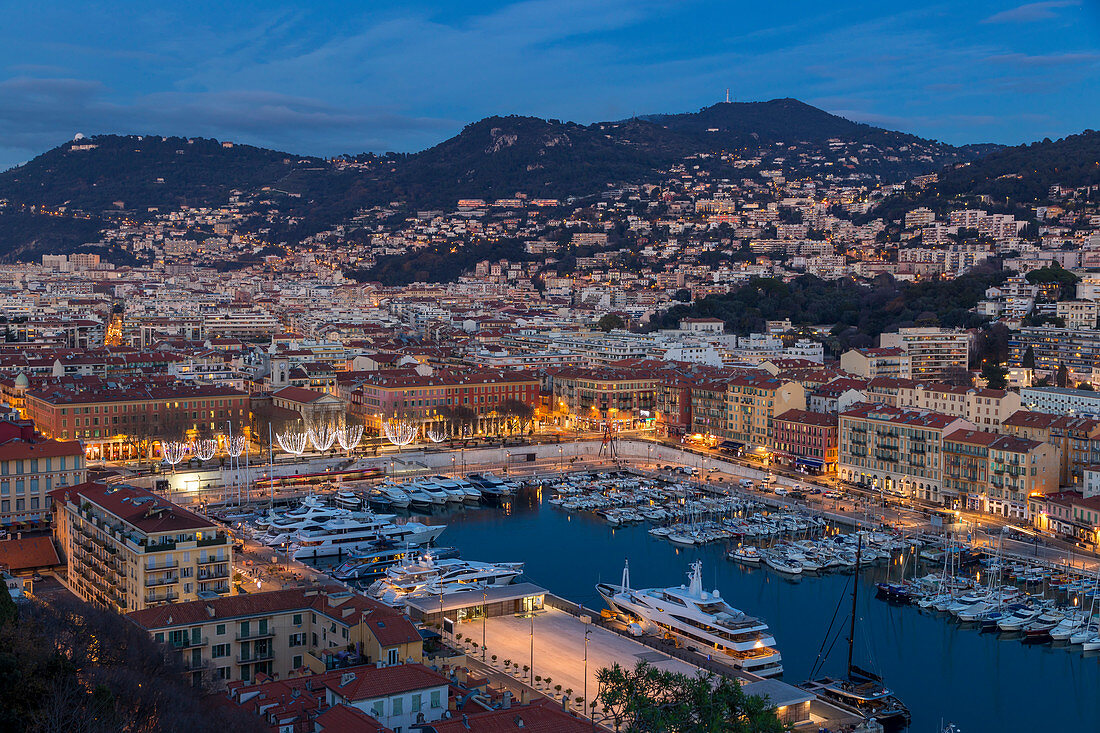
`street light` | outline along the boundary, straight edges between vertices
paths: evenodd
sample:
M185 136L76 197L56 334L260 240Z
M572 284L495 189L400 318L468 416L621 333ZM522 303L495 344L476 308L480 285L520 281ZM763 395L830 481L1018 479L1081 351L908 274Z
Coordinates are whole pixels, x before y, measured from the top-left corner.
M584 668L583 691L583 698L586 705L588 704L587 691L588 663L588 650L589 638L592 631L590 627L591 621L591 617L587 615L581 615L580 620L585 624L584 641Z

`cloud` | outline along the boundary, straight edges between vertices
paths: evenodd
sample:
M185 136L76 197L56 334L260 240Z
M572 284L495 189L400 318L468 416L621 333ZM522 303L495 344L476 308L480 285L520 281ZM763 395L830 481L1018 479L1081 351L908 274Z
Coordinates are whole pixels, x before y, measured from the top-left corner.
M1094 64L1100 61L1100 52L1069 52L1063 53L1030 55L1018 53L996 55L989 57L989 61L1023 67L1040 68L1062 66L1074 66Z
M163 92L134 97L123 102L113 101L114 93L99 82L68 78L14 77L0 81L0 168L19 162L69 139L77 131L86 133L148 133L214 137L298 152L329 154L383 148L394 131L420 136L434 142L461 123L452 119L406 114L385 105L334 105L314 98L247 89L210 92Z
M981 23L992 24L1025 23L1031 23L1053 19L1060 16L1056 11L1063 8L1080 6L1080 0L1051 0L1051 1L1031 3L1019 6L1015 8L999 12L984 19Z

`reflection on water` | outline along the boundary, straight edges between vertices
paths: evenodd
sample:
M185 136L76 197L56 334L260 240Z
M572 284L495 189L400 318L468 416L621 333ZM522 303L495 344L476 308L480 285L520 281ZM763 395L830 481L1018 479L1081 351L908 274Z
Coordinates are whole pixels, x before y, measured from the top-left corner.
M504 508L466 508L440 514L430 521L450 524L440 543L459 548L464 558L489 561L525 561L527 579L595 610L603 605L593 586L602 580L619 581L624 559L630 558L632 583L637 587L666 586L685 582L689 562L701 557L706 587L718 589L731 604L768 621L784 658L785 680L799 682L809 674L839 601L850 597L851 574L783 578L761 567L740 567L725 558L726 545L680 548L647 534L647 524L612 528L591 514L571 515L539 502L537 492L523 492ZM879 672L913 712L912 731L937 731L941 720L955 722L967 733L1044 730L1100 730L1100 662L1094 654L1084 656L1077 647L1031 646L966 627L915 607L895 607L874 598L874 582L888 575L896 580L900 567L886 565L865 571L861 577L859 609L860 625L855 654L861 664ZM843 631L823 671L841 674L846 651ZM838 611L838 622L847 618L847 604Z

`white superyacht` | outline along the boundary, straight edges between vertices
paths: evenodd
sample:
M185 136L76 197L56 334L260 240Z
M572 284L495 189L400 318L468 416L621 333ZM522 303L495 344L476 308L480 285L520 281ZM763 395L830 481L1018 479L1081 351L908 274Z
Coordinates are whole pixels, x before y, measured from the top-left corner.
M734 667L766 677L782 674L781 654L775 647L776 642L763 619L751 617L722 600L717 590L710 592L703 590L701 575L702 561L695 561L688 574L689 584L671 587L634 590L630 588L628 565L624 568L621 586L602 582L595 587L613 611L638 619L645 631L676 636L690 644L729 655Z

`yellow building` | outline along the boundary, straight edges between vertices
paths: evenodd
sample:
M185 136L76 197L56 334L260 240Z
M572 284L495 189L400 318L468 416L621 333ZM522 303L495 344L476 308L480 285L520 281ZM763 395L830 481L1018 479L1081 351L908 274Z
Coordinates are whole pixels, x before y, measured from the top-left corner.
M55 515L54 534L67 560L67 584L81 599L125 613L163 604L218 597L229 594L234 546L223 530L211 520L173 504L151 492L136 487L89 482L54 490L51 494Z
M792 409L806 410L806 389L797 382L782 380L766 374L737 377L730 380L726 390L726 437L750 447L765 450L769 443L769 435L774 417Z
M423 661L422 637L409 619L392 608L342 588L284 590L197 601L147 609L128 614L127 619L148 631L157 640L181 651L185 668L198 678L205 674L217 681L252 681L261 673L282 678L334 669L347 665L378 662L392 665Z

